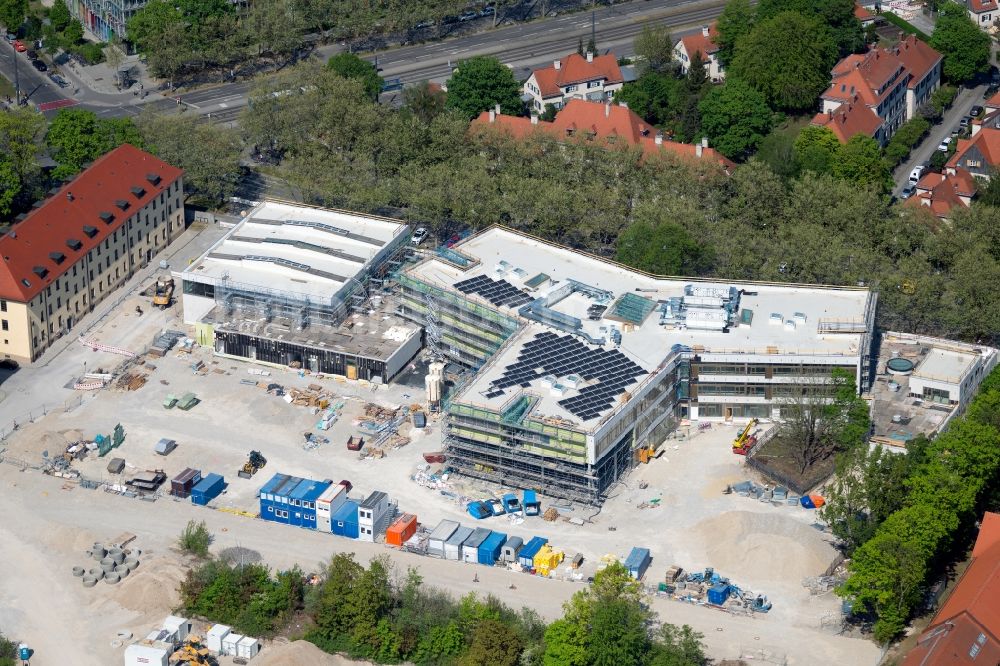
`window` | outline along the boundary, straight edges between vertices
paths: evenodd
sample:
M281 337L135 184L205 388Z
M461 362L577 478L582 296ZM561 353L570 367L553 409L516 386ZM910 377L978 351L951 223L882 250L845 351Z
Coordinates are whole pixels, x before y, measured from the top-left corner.
M568 93L574 92L578 89L578 85L571 85L566 87L565 92Z
M1 327L3 331L8 331L9 329L9 324L8 320L4 319L0 321L0 329Z
M267 512L269 513L273 513L274 510L272 506L268 506L267 508Z
M601 87L603 81L599 80L595 80L597 81L591 81L587 83L587 88L590 89L597 88Z
M7 312L7 301L5 300L0 300L0 312Z

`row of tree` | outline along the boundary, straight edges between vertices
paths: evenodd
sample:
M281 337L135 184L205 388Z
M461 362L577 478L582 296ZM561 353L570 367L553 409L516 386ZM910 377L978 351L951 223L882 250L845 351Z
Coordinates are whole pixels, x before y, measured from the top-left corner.
M905 455L859 449L843 459L840 472L829 493L824 515L850 552L849 577L837 593L853 601L854 614L873 616L875 638L884 642L897 636L921 605L927 585L937 580L950 562L963 557L984 509L996 507L995 490L1000 479L1000 372L994 371L983 383L965 416L954 419L946 431L929 441L922 438L910 444Z
M309 586L298 568L272 574L261 564L234 565L213 559L190 571L179 589L184 612L228 625L245 634L270 636L286 629L294 616L304 638L329 652L339 652L380 663L457 664L464 666L603 666L698 666L707 663L700 636L686 626L658 625L649 608L649 601L639 584L620 563L598 572L591 586L576 593L565 605L564 617L548 625L527 607L516 612L491 595L481 600L471 593L458 600L441 590L426 586L416 569L397 576L387 556L374 558L367 567L355 561L352 553L333 556L313 584Z

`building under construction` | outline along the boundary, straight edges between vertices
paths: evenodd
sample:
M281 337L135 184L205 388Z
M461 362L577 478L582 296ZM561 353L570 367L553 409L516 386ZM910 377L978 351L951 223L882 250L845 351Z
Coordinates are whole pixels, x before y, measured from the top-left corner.
M305 368L314 372L336 374L356 379L386 382L396 375L421 348L421 328L393 314L381 291L388 272L398 269L409 235L407 225L390 219L267 201L254 208L231 231L176 277L183 282L184 321L195 326L199 344L214 347L216 354L269 364Z
M398 314L425 328L427 345L438 354L476 371L442 402L447 414L445 444L449 465L463 474L588 504L600 504L612 486L642 457L659 447L681 418L726 420L776 417L796 392L817 390L830 381L832 368L848 369L862 388L869 383L877 295L869 289L706 281L654 277L496 226L402 270L397 278L400 289Z

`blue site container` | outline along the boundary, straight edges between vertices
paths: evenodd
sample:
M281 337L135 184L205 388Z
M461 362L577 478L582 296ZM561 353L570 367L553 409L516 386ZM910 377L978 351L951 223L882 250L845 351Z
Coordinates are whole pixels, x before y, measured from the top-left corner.
M497 532L492 532L488 538L478 547L478 563L490 566L493 566L500 557L504 544L507 539L507 535Z
M718 583L707 590L707 598L708 602L714 605L724 605L728 598L730 593L730 587L728 584Z
M534 564L534 557L542 547L548 542L546 538L535 536L527 544L522 547L518 554L518 561L521 566L528 569L533 568Z
M190 495L192 503L199 505L205 505L220 494L225 487L224 477L218 474L210 473L191 489Z
M631 552L625 562L625 566L629 571L633 578L640 580L649 566L651 561L650 551L645 548L641 548L635 547Z
M339 536L355 539L359 537L358 510L358 503L354 501L347 501L333 516L331 522L332 533Z
M525 516L535 516L540 514L540 503L537 499L535 491L531 490L525 490L523 494L523 499L522 503Z
M467 512L475 519L480 520L493 515L492 511L485 502L479 501L472 501L467 506Z
M265 520L287 524L290 520L290 516L287 495L301 482L301 478L278 473L273 476L259 491L260 517Z
M291 505L289 524L312 529L316 529L316 501L333 482L327 481L316 481L304 478L289 495L289 501Z
M514 493L508 493L502 496L502 502L506 513L513 513L521 510L521 505L517 497Z

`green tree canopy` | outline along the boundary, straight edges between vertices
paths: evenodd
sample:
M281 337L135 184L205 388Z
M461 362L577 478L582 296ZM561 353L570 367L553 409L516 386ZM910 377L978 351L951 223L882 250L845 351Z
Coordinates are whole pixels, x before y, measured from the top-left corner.
M840 147L831 164L831 172L837 177L860 184L873 186L887 190L891 189L892 183L891 171L883 156L881 147L873 138L860 134L851 137L848 142Z
M716 27L718 33L717 44L719 48L718 57L724 65L730 64L734 56L737 42L752 29L756 17L756 13L748 0L727 0L725 7L717 20Z
M711 251L697 243L682 226L669 222L652 223L636 222L626 229L619 238L617 253L616 257L618 261L642 270L659 275L688 275L701 273L711 262Z
M413 114L423 122L428 123L445 111L446 102L446 94L440 87L427 81L406 87L403 92L403 108Z
M757 22L749 33L737 43L735 55L727 75L741 79L764 94L772 108L792 112L812 110L820 93L829 85L830 70L837 57L837 48L827 29L819 19L795 12L782 12L772 18Z
M794 145L795 158L802 171L811 171L817 174L829 173L835 158L841 147L839 139L829 128L810 125L806 125L799 133L795 140Z
M344 78L356 79L362 82L365 92L374 99L377 99L383 84L383 79L378 73L374 65L352 53L342 52L328 59L327 67Z
M14 32L18 30L24 22L28 12L29 6L28 0L0 0L0 21L9 31Z
M468 118L473 118L483 111L491 109L498 104L502 113L516 115L520 114L523 106L520 97L521 89L510 69L496 58L485 56L475 56L459 63L457 70L453 73L447 84L447 106L460 112Z
M639 35L634 39L634 51L640 59L640 66L642 71L648 70L660 73L670 71L674 65L674 41L668 29L664 26L651 26L647 24L643 28Z
M58 165L53 172L53 178L63 179L74 175L83 169L84 165L95 160L116 147L124 143L130 143L143 148L142 138L131 119L98 119L94 113L86 110L69 108L60 110L49 126L45 141Z
M50 9L48 17L53 28L58 31L63 31L68 25L72 16L64 0L56 0Z
M841 56L860 50L864 44L864 37L860 22L854 14L854 0L763 0L758 4L757 15L758 20L770 19L785 11L792 11L804 16L817 18L829 31L838 49Z
M772 127L772 113L763 94L738 79L726 81L722 86L713 87L698 105L701 118L701 129L711 140L711 145L731 159L743 160L753 153Z
M949 0L941 4L935 28L929 44L944 55L943 72L945 78L954 83L963 83L988 70L990 65L990 38L971 20L963 6Z

